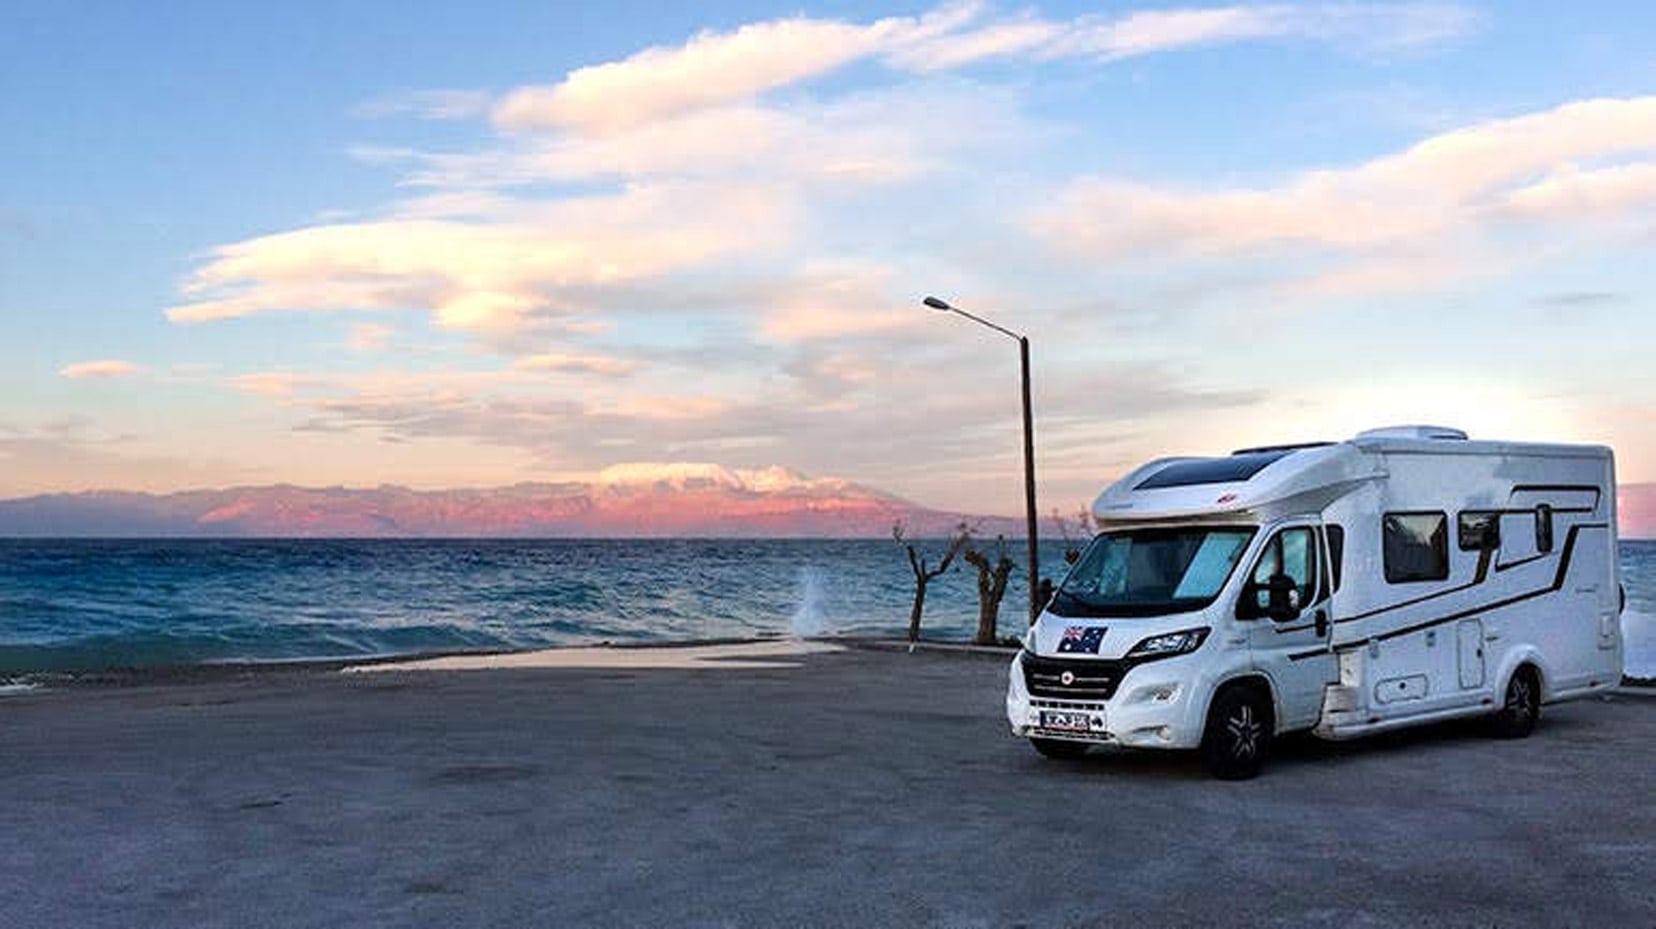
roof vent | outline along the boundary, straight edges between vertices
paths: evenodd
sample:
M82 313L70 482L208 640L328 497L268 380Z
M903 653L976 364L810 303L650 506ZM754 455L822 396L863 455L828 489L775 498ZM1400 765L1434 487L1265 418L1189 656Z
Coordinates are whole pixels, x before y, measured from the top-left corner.
M1427 425L1401 425L1367 430L1358 434L1357 439L1387 438L1429 440L1442 440L1463 441L1468 439L1468 435L1462 430L1446 427Z
M1262 446L1234 450L1231 455L1249 455L1266 453L1289 452L1330 446L1335 443L1324 441L1309 442Z

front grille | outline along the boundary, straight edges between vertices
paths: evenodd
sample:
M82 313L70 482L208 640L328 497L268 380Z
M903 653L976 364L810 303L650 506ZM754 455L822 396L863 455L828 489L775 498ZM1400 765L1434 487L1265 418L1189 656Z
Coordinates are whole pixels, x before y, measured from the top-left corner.
M1068 700L1107 700L1112 698L1121 679L1129 668L1124 661L1103 659L1085 660L1043 658L1024 652L1021 658L1021 664L1027 690L1031 696ZM1070 682L1065 684L1066 671Z
M1107 709L1106 704L1097 702L1084 702L1040 699L1032 698L1029 702L1031 707L1039 709L1049 709L1073 711L1091 710L1096 711L1103 711Z

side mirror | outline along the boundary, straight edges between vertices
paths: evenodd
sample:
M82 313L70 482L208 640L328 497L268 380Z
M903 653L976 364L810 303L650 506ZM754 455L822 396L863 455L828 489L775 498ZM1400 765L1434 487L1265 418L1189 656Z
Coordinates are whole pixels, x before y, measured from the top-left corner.
M1268 603L1264 613L1274 621L1285 622L1297 618L1300 613L1300 595L1296 583L1285 574L1271 575L1267 583Z

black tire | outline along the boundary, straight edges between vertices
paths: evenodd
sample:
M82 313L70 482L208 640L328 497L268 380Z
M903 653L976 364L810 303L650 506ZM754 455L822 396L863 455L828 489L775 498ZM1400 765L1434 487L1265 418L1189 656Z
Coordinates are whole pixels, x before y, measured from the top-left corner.
M1049 759L1064 760L1072 760L1082 757L1090 747L1087 743L1054 739L1030 738L1030 742L1037 752Z
M1502 705L1492 718L1492 728L1496 737L1512 739L1527 737L1534 730L1539 716L1541 692L1539 677L1532 667L1525 665L1517 669L1508 683Z
M1232 686L1221 691L1212 701L1200 749L1203 764L1212 775L1223 780L1247 780L1257 775L1268 757L1273 737L1273 722L1270 701L1256 688L1245 686Z

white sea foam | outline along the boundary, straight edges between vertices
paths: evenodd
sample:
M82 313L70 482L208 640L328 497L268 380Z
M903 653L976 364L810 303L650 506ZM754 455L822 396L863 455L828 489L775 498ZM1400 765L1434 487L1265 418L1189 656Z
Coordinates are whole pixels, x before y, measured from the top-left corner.
M1621 619L1624 648L1624 674L1630 677L1656 678L1656 616L1630 608L1623 612Z
M843 646L822 642L808 642L794 639L749 642L726 645L619 648L609 646L553 649L499 654L465 655L346 667L345 673L426 670L449 671L544 668L735 670L799 668L801 656L843 651Z
M790 619L790 631L795 636L804 638L821 636L826 633L828 624L824 608L824 591L826 584L826 573L822 568L814 566L804 566L799 571L800 602Z

